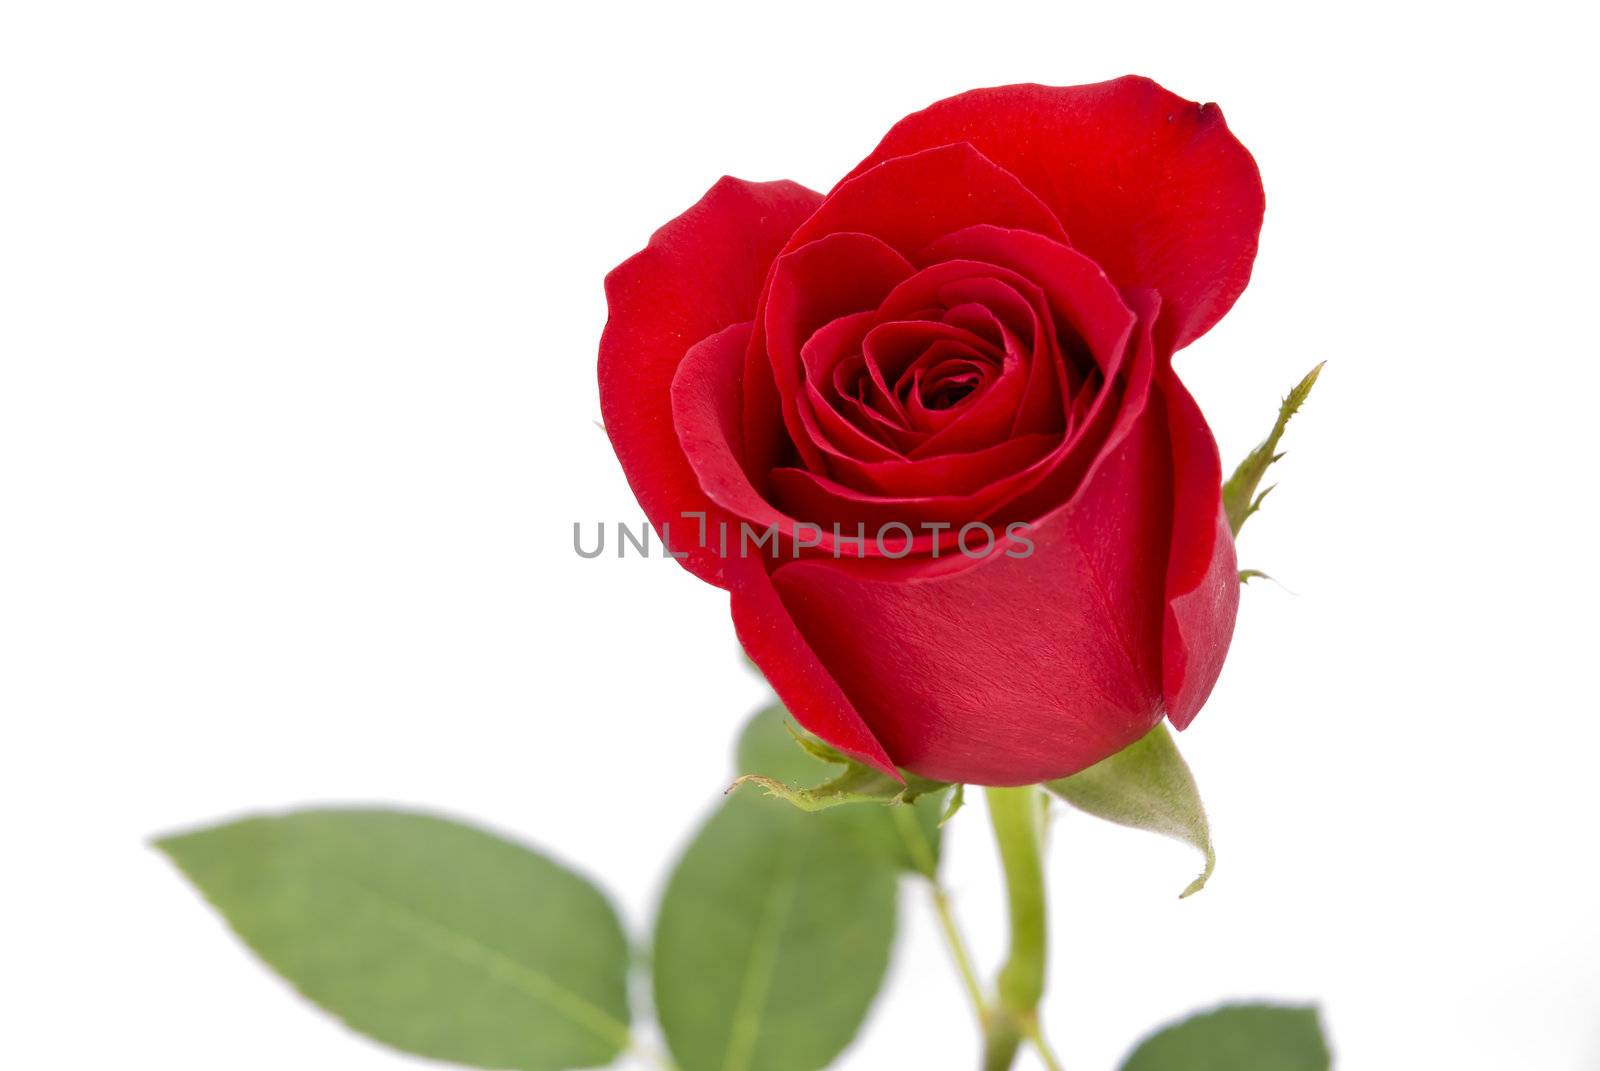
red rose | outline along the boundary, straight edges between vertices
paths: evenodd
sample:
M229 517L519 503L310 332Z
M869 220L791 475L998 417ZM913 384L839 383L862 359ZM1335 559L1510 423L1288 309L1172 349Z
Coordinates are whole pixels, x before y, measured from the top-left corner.
M1066 88L1024 85L969 91L906 118L826 197L789 182L722 181L606 278L610 317L599 347L603 421L641 506L697 575L729 590L739 638L800 724L843 751L888 771L894 764L933 779L995 785L1025 784L1075 773L1141 738L1164 716L1183 729L1209 696L1229 644L1239 597L1233 542L1220 505L1220 461L1208 425L1170 365L1173 352L1210 329L1246 286L1264 203L1257 168L1214 106L1189 103L1142 77Z

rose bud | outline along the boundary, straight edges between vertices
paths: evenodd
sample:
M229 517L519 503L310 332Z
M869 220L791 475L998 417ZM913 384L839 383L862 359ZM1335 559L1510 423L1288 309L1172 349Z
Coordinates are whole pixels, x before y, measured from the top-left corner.
M642 509L695 575L729 590L738 637L801 725L862 763L947 781L1015 786L1073 774L1139 740L1164 717L1184 729L1211 693L1231 638L1239 595L1233 541L1221 507L1219 456L1207 422L1171 366L1174 352L1206 332L1233 304L1249 278L1264 206L1258 170L1215 106L1187 102L1144 77L1074 87L1012 86L964 92L901 120L867 158L825 196L790 182L750 183L726 177L606 278L609 319L599 346L603 422Z

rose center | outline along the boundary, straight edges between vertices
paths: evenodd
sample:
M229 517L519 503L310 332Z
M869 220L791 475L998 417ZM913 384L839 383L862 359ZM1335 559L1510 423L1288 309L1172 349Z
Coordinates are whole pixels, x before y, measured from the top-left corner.
M978 385L978 377L976 373L969 374L944 380L933 387L932 391L925 391L923 401L928 409L938 411L953 408L972 393Z

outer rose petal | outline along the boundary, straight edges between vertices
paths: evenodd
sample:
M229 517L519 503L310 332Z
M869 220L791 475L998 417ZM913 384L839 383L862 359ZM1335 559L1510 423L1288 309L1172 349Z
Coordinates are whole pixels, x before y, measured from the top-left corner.
M1231 639L1239 601L1239 584L1233 539L1221 503L1221 462L1213 436L1192 397L1168 364L1159 375L1159 391L1166 401L1173 454L1174 505L1163 640L1163 688L1169 720L1180 730L1188 726L1208 697L1220 673Z
M727 571L732 583L731 609L736 632L749 657L756 663L788 710L804 728L845 753L900 780L900 775L881 744L828 671L822 665L777 594L764 563L755 557L730 560Z
M1201 336L1228 310L1247 284L1257 245L1265 199L1254 159L1229 131L1217 106L1186 101L1146 78L1131 76L1096 84L1067 87L1017 85L970 91L937 103L900 121L851 175L859 175L889 159L951 143L968 142L1035 192L1062 221L1073 245L1101 264L1120 287L1150 287L1161 292L1166 319L1158 338L1171 351Z
M599 348L599 386L603 422L631 488L658 532L664 521L672 526L674 548L690 552L683 564L701 578L724 587L722 563L713 551L683 546L682 532L695 523L679 519L682 512L705 511L713 524L720 515L701 490L680 449L672 418L669 387L680 361L691 346L725 326L751 319L771 262L798 225L815 210L822 196L790 181L752 183L725 177L691 208L656 232L645 249L614 269L605 280L609 317Z
M748 557L759 561L763 551L753 543L745 547L743 521L753 523L751 539L758 539L769 526L778 528L788 540L794 538L797 521L774 506L755 486L740 459L738 448L738 425L741 404L740 375L752 329L751 323L734 324L690 347L670 388L670 407L681 451L707 501L715 511L708 522L708 551L721 562L723 577L736 570L736 560ZM769 415L773 423L780 419L776 412ZM680 552L690 548L674 546Z

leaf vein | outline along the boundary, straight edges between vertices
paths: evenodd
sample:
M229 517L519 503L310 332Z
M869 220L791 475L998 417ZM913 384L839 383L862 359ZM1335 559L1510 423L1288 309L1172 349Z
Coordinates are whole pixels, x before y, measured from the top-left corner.
M775 974L783 933L793 906L799 882L797 853L785 850L778 853L783 866L766 895L744 976L741 981L723 1067L725 1071L750 1071L761 1026L761 1019ZM788 848L795 839L792 835L783 847Z
M469 965L485 968L490 975L543 1003L608 1043L626 1049L631 1043L631 1031L628 1026L591 1002L540 972L467 934L462 933L350 877L341 875L340 880L375 904L405 929L439 950Z

